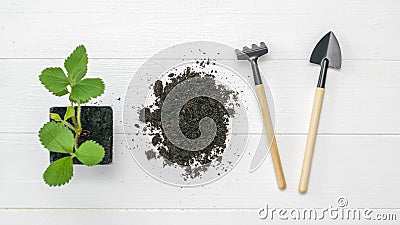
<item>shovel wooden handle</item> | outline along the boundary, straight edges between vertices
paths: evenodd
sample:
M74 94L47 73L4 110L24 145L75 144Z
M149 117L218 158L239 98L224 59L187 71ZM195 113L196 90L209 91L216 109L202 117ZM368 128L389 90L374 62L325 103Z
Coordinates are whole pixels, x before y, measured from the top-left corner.
M285 189L286 187L286 183L278 150L272 122L268 106L264 88L263 84L260 84L256 85L256 92L258 99L262 115L268 141L269 144L270 142L270 151L273 163L276 178L279 189Z
M312 160L315 144L320 116L322 106L323 102L324 93L325 89L317 87L315 94L313 105L311 118L305 152L303 162L301 174L300 181L298 189L301 194L307 192L308 186L309 177L311 168Z

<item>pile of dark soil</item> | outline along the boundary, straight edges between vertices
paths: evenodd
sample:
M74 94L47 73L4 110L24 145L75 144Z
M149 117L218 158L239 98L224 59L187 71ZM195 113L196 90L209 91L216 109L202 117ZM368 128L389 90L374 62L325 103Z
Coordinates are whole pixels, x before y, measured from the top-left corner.
M146 151L147 159L152 159L162 157L168 162L184 166L196 167L209 164L213 161L221 161L222 156L226 148L229 121L234 112L235 103L238 99L238 93L234 91L227 89L224 85L216 84L214 79L218 75L217 71L213 71L209 74L202 72L198 72L193 68L188 67L183 71L169 74L167 81L156 80L153 86L154 95L157 99L149 106L145 107L139 111L140 115L140 120L147 125L142 129L152 135L152 143L155 149ZM220 102L214 99L204 96L193 98L184 105L179 114L179 126L183 134L190 139L197 139L201 134L199 128L199 121L206 117L212 118L216 124L217 130L216 135L211 143L204 149L197 151L188 151L177 147L170 142L164 132L161 122L161 109L166 98L169 93L175 86L184 81L196 77L203 77L212 78L212 83L208 88L212 91L220 94ZM196 62L202 67L207 66L210 62L206 61ZM189 93L182 93L183 96Z

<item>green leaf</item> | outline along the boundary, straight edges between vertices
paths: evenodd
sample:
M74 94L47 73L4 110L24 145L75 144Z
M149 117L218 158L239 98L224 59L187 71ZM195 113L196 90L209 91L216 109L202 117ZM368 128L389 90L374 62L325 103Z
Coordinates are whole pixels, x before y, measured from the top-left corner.
M59 114L55 113L50 113L50 118L53 119L53 120L58 122L62 120Z
M65 60L64 65L68 73L68 78L74 83L75 83L79 81L86 75L87 71L88 57L86 51L86 49L82 44L75 49L69 57Z
M60 159L59 159L50 165L48 167L43 174L43 178L46 183L50 186L60 186L65 184L69 182L71 179L73 175L73 161L71 156L67 156Z
M71 91L70 100L77 103L79 102L81 103L85 103L92 99L97 97L104 93L104 85L103 81L99 78L87 78L80 81L73 86Z
M53 152L66 153L71 153L73 152L74 142L74 137L72 132L66 127L60 123L54 122L48 122L40 129L39 134L39 138L43 146L49 150Z
M89 166L93 166L99 163L103 158L105 153L104 148L100 145L93 141L86 141L77 149L75 153L78 159L85 165Z
M66 114L65 112L64 119L65 121L74 116L75 116L75 112L74 107L70 106L68 106L67 109Z
M57 67L58 68L47 68L42 71L40 77L39 75L39 79L44 86L52 93L57 96L62 96L68 93L67 87L69 84L69 82L63 70L62 69Z
M63 96L69 93L68 89L66 87L65 89L59 92L55 93L54 94L54 95L59 96Z

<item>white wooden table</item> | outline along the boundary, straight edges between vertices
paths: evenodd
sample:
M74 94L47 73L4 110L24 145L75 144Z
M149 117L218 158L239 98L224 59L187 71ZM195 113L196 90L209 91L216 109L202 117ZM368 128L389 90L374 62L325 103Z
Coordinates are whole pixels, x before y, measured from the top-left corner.
M396 0L375 1L371 0L303 1L207 1L203 0L189 1L167 0L139 1L106 0L86 1L79 0L57 1L0 0L0 117L0 224L166 224L249 224L282 223L309 224L310 221L259 220L257 211L267 203L272 207L289 208L321 208L335 205L339 197L347 198L351 207L364 208L385 208L400 215L400 166L399 162L400 152L400 2ZM116 100L123 97L130 79L143 62L157 52L172 45L193 40L215 41L235 47L265 41L270 49L270 54L259 63L270 85L276 106L277 138L288 186L286 191L279 191L276 186L270 157L254 174L247 171L254 151L248 152L233 171L215 183L197 188L178 188L166 185L152 179L135 164L125 146L122 130L122 101ZM79 44L85 44L89 53L89 73L103 78L108 86L100 104L113 106L115 115L114 163L110 166L101 166L92 168L75 167L75 174L71 183L61 188L49 188L43 182L41 176L48 163L48 152L41 147L36 133L48 117L48 107L65 104L68 99L52 97L41 85L37 77L44 67L63 65L63 59ZM314 92L319 68L307 62L311 51L318 40L329 30L334 31L341 45L343 58L342 70L329 70L325 96L309 189L307 195L299 195L297 188ZM334 224L335 220L324 220L323 223ZM398 224L397 220L384 224ZM364 225L375 221L362 221Z

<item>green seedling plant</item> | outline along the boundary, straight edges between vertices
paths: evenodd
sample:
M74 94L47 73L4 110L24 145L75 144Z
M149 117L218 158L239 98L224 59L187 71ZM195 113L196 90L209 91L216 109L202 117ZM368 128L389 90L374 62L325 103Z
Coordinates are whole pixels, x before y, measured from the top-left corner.
M45 148L51 152L64 153L69 154L49 165L43 174L43 178L46 184L50 186L60 186L69 182L73 175L73 158L77 158L83 164L87 166L93 166L99 163L103 158L105 153L103 147L94 141L90 140L86 141L78 146L78 139L82 132L81 115L81 104L86 103L92 99L104 94L104 82L99 78L85 78L87 71L88 57L84 46L80 44L64 62L65 73L63 69L59 67L46 68L41 73L39 79L48 91L54 95L59 97L69 95L70 104L67 108L65 115L62 116L55 113L50 113L51 122L46 123L39 131L39 137L40 141Z

